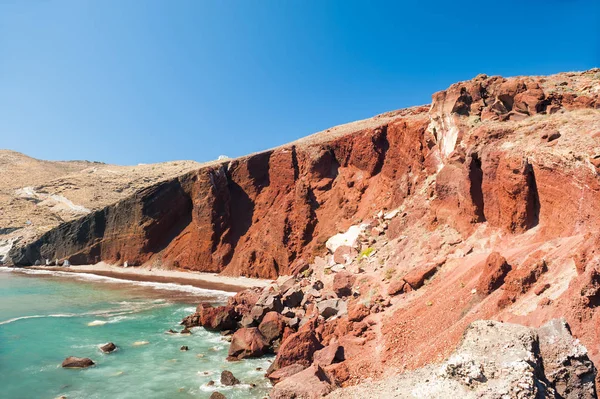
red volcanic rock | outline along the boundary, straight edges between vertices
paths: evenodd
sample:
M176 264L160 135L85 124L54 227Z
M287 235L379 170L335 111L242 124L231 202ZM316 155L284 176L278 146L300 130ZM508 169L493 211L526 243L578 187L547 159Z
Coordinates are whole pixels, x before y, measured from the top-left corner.
M362 320L370 314L370 309L363 303L359 301L351 301L348 306L348 318L350 321L357 322Z
M274 384L278 383L282 380L298 373L306 369L308 367L300 364L296 363L291 365L281 368L268 375L269 380Z
M328 366L337 361L344 361L344 348L336 342L332 342L327 346L322 349L315 352L313 358L313 363L323 367Z
M263 355L268 348L268 342L256 327L249 328L241 328L233 334L228 354L231 359L239 359L255 357L259 357Z
M406 282L404 280L400 279L398 280L393 280L390 284L387 291L388 295L393 296L398 294L404 292L404 287L406 286ZM349 313L350 315L350 311L349 309ZM360 320L355 320L358 321Z
M200 324L207 329L212 330L233 330L236 326L236 322L237 314L232 305L213 307L209 304L202 304L198 306L197 311L200 317Z
M234 310L239 314L249 313L259 299L260 293L260 289L247 289L237 293L233 296L228 299L228 305L233 306Z
M283 341L280 347L274 362L269 369L268 374L283 367L285 367L297 363L308 366L312 363L314 353L323 347L313 331L303 331L292 334Z
M330 380L322 368L317 365L314 365L287 378L276 384L270 393L270 399L292 399L296 398L311 399L318 399L328 394L333 388Z
M498 153L492 153L482 160L484 167L482 189L484 194L485 210L485 218L491 226L501 227L513 233L521 233L538 224L540 207L535 175L532 166L527 159L511 157Z
M268 312L264 317L258 328L260 332L266 340L266 341L270 343L277 339L281 337L284 331L285 325L283 318L279 313L275 312Z
M482 272L478 280L477 291L485 295L489 294L504 284L504 280L506 276L511 270L511 266L507 263L506 259L497 252L492 252L487 258Z
M499 300L497 305L501 308L504 308L514 302L521 295L527 292L532 287L542 274L547 271L547 267L546 263L543 259L538 261L533 260L525 263L518 268L512 270L506 276L503 295Z
M433 276L436 272L438 267L438 263L429 263L424 265L410 271L410 272L403 276L402 280L403 280L413 289L418 289L423 285L425 280Z
M356 276L349 272L341 271L343 272L336 273L333 280L333 291L338 297L349 296L352 294L352 286L356 280Z

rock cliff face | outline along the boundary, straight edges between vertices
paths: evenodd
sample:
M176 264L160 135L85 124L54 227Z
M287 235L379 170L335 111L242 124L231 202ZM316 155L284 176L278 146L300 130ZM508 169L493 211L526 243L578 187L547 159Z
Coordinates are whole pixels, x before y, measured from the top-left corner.
M399 203L409 193L416 180L422 177L425 130L429 122L425 108L421 107L353 124L336 132L288 146L197 170L140 191L118 203L52 230L30 245L13 250L11 256L15 265L30 265L41 259L67 259L73 264L93 263L100 261L137 265L153 261L188 269L257 277L274 278L281 274L288 274L324 249L324 243L331 235L366 217L381 207L390 207Z
M372 216L378 209L392 209L406 203L419 190L430 190L422 205L434 225L445 222L466 235L482 223L516 235L539 225L544 237L563 236L598 227L598 179L595 165L600 153L598 145L599 72L510 79L481 76L435 94L430 108L417 107L334 128L280 148L198 169L140 191L124 200L52 230L30 245L13 249L11 256L15 265L28 265L42 259L69 259L72 264L105 262L137 264L156 262L187 269L268 278L291 273L323 252L328 237Z

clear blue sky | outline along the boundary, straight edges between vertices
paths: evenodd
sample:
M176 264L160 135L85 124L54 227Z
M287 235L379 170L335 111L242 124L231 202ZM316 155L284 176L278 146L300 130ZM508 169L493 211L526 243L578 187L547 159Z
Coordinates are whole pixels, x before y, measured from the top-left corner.
M132 0L61 1L39 0L0 0L0 148L9 148L43 159L86 159L122 164L146 163L180 159L211 160L222 154L234 157L279 145L334 125L375 115L386 111L429 102L432 93L460 80L470 79L480 73L504 75L543 74L600 67L600 0L434 1L387 2L259 0L170 1Z

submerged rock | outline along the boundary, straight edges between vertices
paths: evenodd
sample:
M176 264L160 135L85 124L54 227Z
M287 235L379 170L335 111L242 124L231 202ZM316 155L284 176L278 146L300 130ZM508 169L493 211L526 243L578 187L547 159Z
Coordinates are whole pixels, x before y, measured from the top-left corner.
M222 394L219 392L213 392L210 397L209 399L226 399L226 397Z
M117 347L114 343L110 342L106 344L101 346L100 345L100 350L104 353L110 353L116 350L117 348Z
M222 384L226 386L231 386L239 384L240 382L233 374L233 373L227 370L223 370L225 371L222 371L220 380L221 384Z

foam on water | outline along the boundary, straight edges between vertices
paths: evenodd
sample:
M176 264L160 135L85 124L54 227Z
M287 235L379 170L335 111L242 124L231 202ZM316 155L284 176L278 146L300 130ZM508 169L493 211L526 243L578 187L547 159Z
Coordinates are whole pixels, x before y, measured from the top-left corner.
M0 271L9 272L21 273L33 275L45 275L67 277L78 279L112 283L134 285L162 290L186 292L193 294L211 295L226 298L236 294L218 290L201 288L189 285L181 285L173 283L165 283L141 281L137 281L117 278L98 275L90 273L82 273L35 269L17 268L0 267Z

